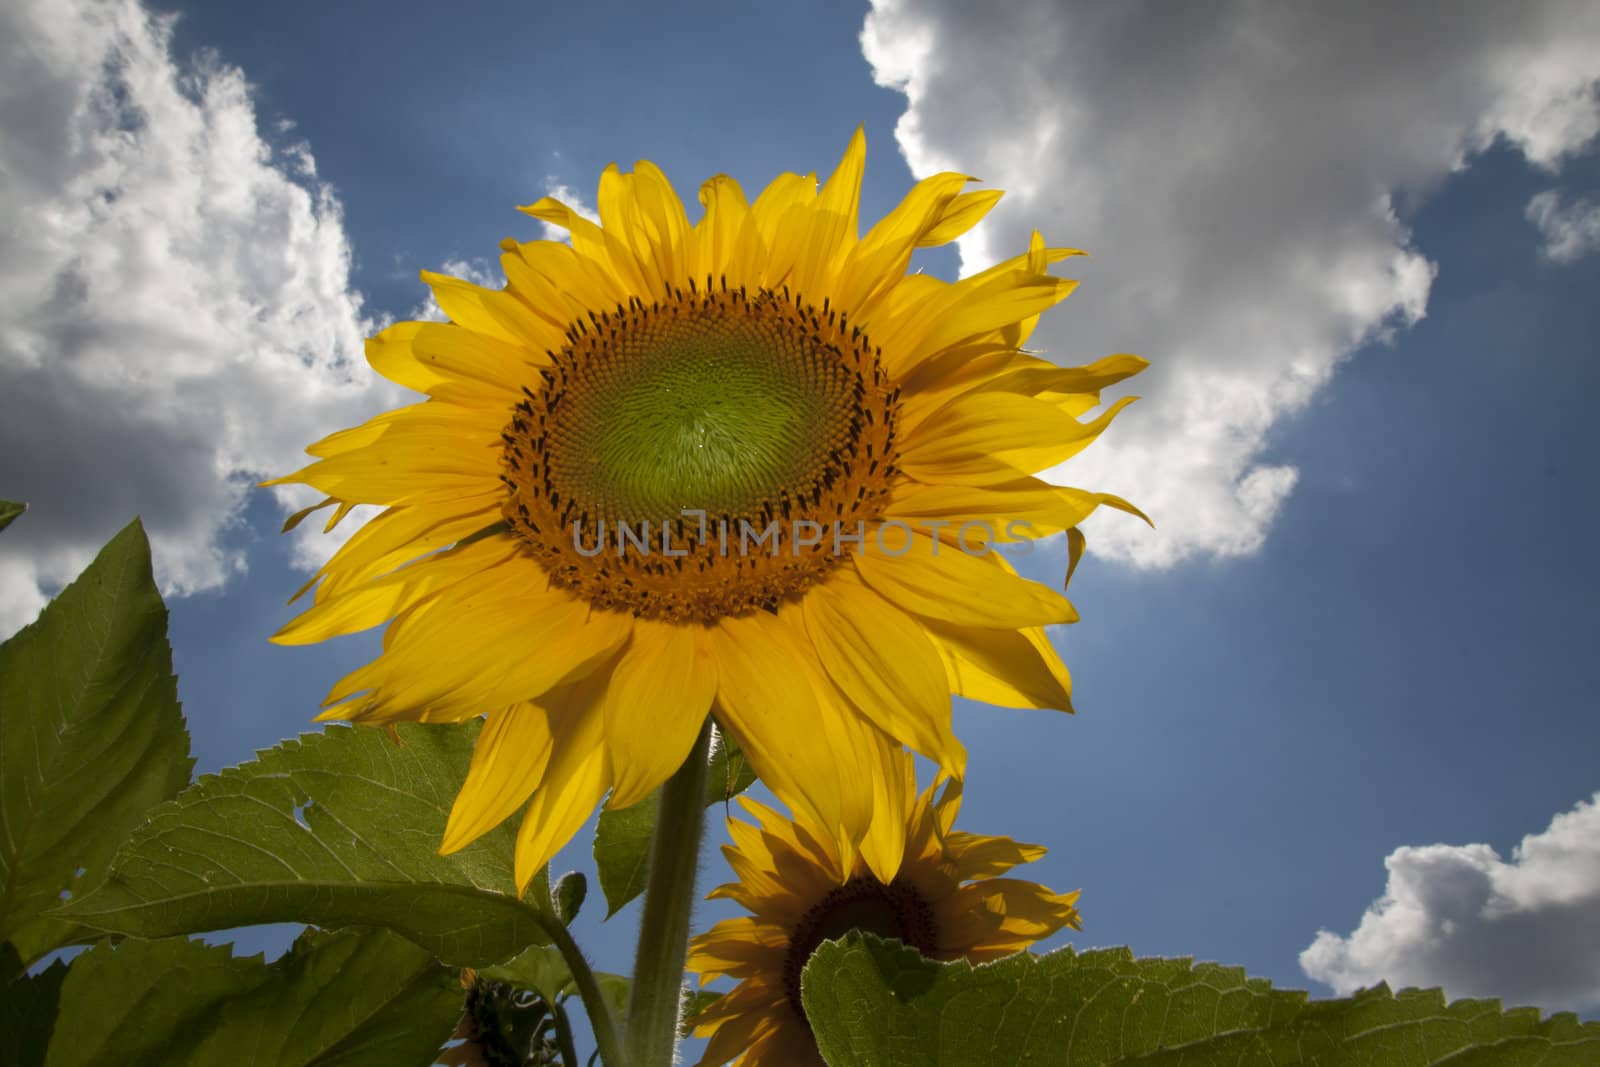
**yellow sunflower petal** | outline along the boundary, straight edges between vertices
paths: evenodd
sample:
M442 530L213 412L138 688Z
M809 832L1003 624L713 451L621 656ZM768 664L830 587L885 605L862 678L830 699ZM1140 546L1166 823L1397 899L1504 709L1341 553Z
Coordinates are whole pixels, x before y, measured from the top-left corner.
M781 925L792 925L812 902L848 878L831 849L821 848L808 832L801 831L808 844L796 845L791 835L763 830L735 818L727 821L733 844L722 849L737 879L708 893L708 899L721 897L734 901L765 921Z
M891 344L897 357L889 366L895 374L906 374L918 363L945 348L998 329L1020 318L1039 314L1065 299L1075 289L1076 281L1022 270L990 278L975 276L954 284L923 304L921 315L907 316L884 333L885 352Z
M533 879L591 815L610 785L610 767L603 739L604 719L592 702L596 694L592 686L579 686L564 691L550 701L549 715L553 741L552 753L538 788L533 793L518 831L515 859L515 879L519 894L525 891Z
M944 524L956 535L958 548L963 537L973 549L992 542L1003 543L1030 540L1060 533L1079 524L1102 505L1131 507L1118 497L1050 484L1030 476L1013 482L985 486L909 484L894 495L886 510L886 518L904 520L915 528L928 529L931 522Z
M991 878L1004 874L1016 866L1035 861L1045 855L1047 850L1043 846L1015 841L1009 838L950 831L945 834L945 844L962 880Z
M787 944L787 935L783 928L742 916L720 922L706 934L696 938L693 951L695 968L699 971L737 977L751 976L781 968Z
M901 424L909 434L956 397L976 392L1004 392L1043 400L1075 419L1099 405L1102 390L1137 373L1148 364L1140 357L1124 354L1111 356L1082 367L1060 367L1046 360L1017 351L997 341L989 340L951 348L919 365L905 381Z
M874 814L874 820L862 847L862 858L873 877L883 884L894 882L908 858L908 818L916 803L915 768L910 754L903 749L896 748L882 758L886 769Z
M899 467L908 475L927 483L995 484L1017 480L1022 474L1055 466L1088 446L1135 397L1122 397L1097 418L1085 424L1066 416L1051 402L1004 392L977 392L959 396L935 412L908 437Z
M994 878L972 883L961 888L954 899L945 903L940 914L941 935L946 951L971 958L984 959L1009 954L1033 942L1052 935L1064 927L1081 928L1081 920L1075 905L1080 893L1058 894L1044 886L1018 879Z
M802 605L791 603L779 609L778 618L802 648L824 706L837 713L823 720L836 730L836 758L856 789L871 789L870 812L867 827L858 847L860 858L874 875L887 883L894 878L903 860L906 829L903 814L909 801L904 794L904 770L910 759L901 742L882 730L868 716L855 712L846 696L821 669L814 645L808 644ZM840 844L841 869L849 871L853 862L851 850ZM949 754L964 768L965 750Z
M518 206L518 210L535 218L566 230L575 235L581 233L595 241L599 241L601 230L599 225L584 217L577 211L559 200L547 196L532 204Z
M936 830L942 841L951 831L955 820L959 815L964 788L963 783L959 780L953 780L945 783L933 805L933 815Z
M864 130L858 128L837 167L816 197L808 237L795 266L792 285L802 293L818 292L826 282L836 258L857 241L860 190L865 158Z
M419 392L426 392L440 381L440 376L416 360L412 351L412 342L424 325L416 322L402 322L392 325L366 341L365 351L368 362L376 371L392 381Z
M1123 353L1108 356L1082 367L1066 368L1044 365L1020 368L1005 377L1000 383L1005 387L1037 397L1062 401L1076 396L1097 400L1101 391L1139 373L1149 366L1148 361L1136 355Z
M775 1031L779 1025L771 1010L758 1010L775 1006L780 996L769 995L761 997L762 1004L725 1018L716 1024L714 1030L707 1026L703 1035L698 1028L697 1035L710 1037L699 1065L715 1065L725 1063L740 1051L755 1044Z
M775 810L746 795L738 797L738 805L757 820L757 824L768 840L768 846L776 851L792 851L800 857L802 862L828 871L832 882L842 881L846 874L838 855L827 837L819 837L804 825L785 818Z
M736 879L718 887L707 894L707 899L728 899L745 908L764 921L790 923L797 920L807 905L803 901L805 891L786 880L782 866L810 872L821 870L793 862L793 857L785 853L782 865L773 857L771 862L764 862L759 854L748 847L724 846L722 851ZM829 886L838 884L843 879L835 878L829 882ZM729 825L743 825L734 820Z
M919 236L918 247L930 247L946 244L959 238L980 222L1002 197L1003 193L997 190L979 190L961 194L954 198L943 212L937 224Z
M629 292L642 292L646 289L636 260L615 232L608 231L554 198L546 197L535 203L517 209L568 231L580 268L592 277L595 273L587 268L588 262L602 266L602 277L607 272L614 279L612 283ZM609 310L612 301L608 299L603 306L592 310Z
M751 224L766 254L760 266L761 282L775 288L788 281L809 233L810 221L810 207L816 196L816 176L787 173L776 177L762 192L751 206Z
M507 343L526 345L538 352L550 345L551 327L525 304L506 292L486 288L449 276L423 270L420 277L431 289L436 301L451 321L461 326Z
M1072 712L1070 676L1041 627L1012 630L954 626L936 621L927 622L928 634L944 657L948 681L952 692L970 699L1002 707L1050 709Z
M639 161L634 173L634 196L646 225L646 232L653 238L650 248L651 257L660 265L664 277L676 284L689 277L688 245L691 228L680 198L663 172L650 161Z
M792 1012L785 1015L780 1013L773 1027L768 1031L759 1035L752 1041L740 1063L740 1067L827 1067L815 1047L814 1039L808 1029Z
M688 224L678 197L659 170L646 161L641 161L632 173L622 173L614 165L603 172L597 199L597 206L605 232L623 235L644 285L644 292L658 298L666 294L667 286L680 284L687 279L685 253Z
M307 644L340 635L354 633L387 622L414 604L448 586L499 566L509 558L515 548L504 540L486 539L434 557L426 566L407 568L338 595L323 597L310 609L283 626L270 640L285 645Z
M782 989L764 980L739 982L732 990L709 1003L689 1021L697 1027L697 1035L702 1036L710 1032L710 1027L723 1020L750 1013L770 1014L770 1009L782 1000ZM698 944L706 935L700 935L690 940L689 957L693 959ZM703 976L710 972L700 971Z
M523 805L540 781L549 762L553 746L548 716L543 708L525 702L490 714L476 742L467 778L453 804L439 853L452 854L497 826Z
M317 602L376 577L386 575L401 566L472 538L474 544L491 538L485 532L500 523L499 493L486 493L460 499L458 508L391 507L359 529L320 570ZM501 538L499 544L509 549L509 538Z
M396 621L380 658L343 679L329 695L330 702L356 698L339 717L378 722L404 717L409 709L426 708L433 722L461 719L522 700L537 698L559 684L581 678L598 663L609 659L628 638L633 620L623 614L592 611L588 605L558 590L537 591L543 576L531 563L514 555L501 565L458 580ZM464 617L475 621L471 628L460 625Z
M939 654L919 624L847 573L840 578L814 588L802 602L804 624L824 670L861 713L887 734L935 760L950 773L963 773L966 752L951 730L951 704Z
M818 828L831 837L846 867L871 824L881 746L873 727L847 708L809 659L792 627L771 614L725 619L705 633L717 663L719 720L728 728L760 777L783 802L806 813Z
M601 701L615 781L608 806L623 809L643 799L680 767L692 748L714 698L717 688L715 663L692 630L643 619L634 621L632 641L613 667Z
M963 175L947 172L932 176L918 183L894 209L848 250L840 267L836 284L838 303L865 322L868 310L877 297L892 288L903 276L914 249L928 244L927 235L946 221L946 212L970 178Z
M339 449L291 476L345 502L394 506L416 501L431 492L453 497L476 496L496 486L500 475L488 461L499 453L500 426L481 411L435 401L410 408L385 422L373 439L360 443L348 438Z
M866 584L896 606L924 617L963 626L1011 629L1077 621L1077 613L1064 596L1042 585L1016 577L995 553L976 555L915 530L907 534L904 528L884 527L868 533L865 549L853 555L854 565Z
M728 272L746 229L750 209L741 188L735 180L725 175L717 175L701 185L698 198L704 210L701 221L695 226L696 256L690 276L697 279L708 277L718 278Z
M598 248L591 249L575 240L573 247L561 242L541 241L510 245L501 260L511 291L545 320L554 325L551 347L561 348L566 328L572 322L586 320L590 312L608 312L627 299L630 291L609 267L609 256L604 240L600 238ZM536 353L539 364L547 362L547 353ZM602 256L598 262L585 252Z

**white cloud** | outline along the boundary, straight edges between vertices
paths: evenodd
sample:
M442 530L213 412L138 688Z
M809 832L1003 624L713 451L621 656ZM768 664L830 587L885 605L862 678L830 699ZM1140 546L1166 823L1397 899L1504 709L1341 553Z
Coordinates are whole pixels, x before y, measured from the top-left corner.
M380 383L362 361L362 337L374 327L349 289L350 253L337 200L315 177L315 163L307 146L263 141L244 74L209 58L180 64L171 56L171 18L153 16L132 0L13 0L0 8L0 277L0 495L28 500L31 510L0 537L0 634L31 619L47 592L75 575L109 535L138 512L152 535L158 576L169 594L215 589L244 567L243 553L230 544L254 480L299 467L309 441L395 403L401 392Z
M1583 0L1435 7L1374 2L1333 5L1215 4L1150 6L1028 0L981 6L950 0L874 0L860 40L878 81L908 95L896 138L915 174L957 169L1008 191L992 216L960 245L964 273L1021 251L1035 226L1053 243L1086 248L1094 255L1057 268L1086 282L1063 308L1047 316L1033 343L1057 361L1079 363L1116 351L1137 351L1155 363L1131 388L1144 397L1101 441L1059 473L1062 481L1120 492L1145 508L1158 523L1154 533L1119 516L1094 520L1090 546L1142 566L1166 566L1193 555L1245 555L1258 549L1296 480L1295 468L1264 459L1269 431L1304 406L1349 353L1423 317L1434 272L1391 206L1395 193L1423 194L1500 138L1541 167L1554 170L1600 131L1600 7Z
M1600 793L1557 817L1544 832L1526 836L1507 863L1488 845L1402 847L1387 857L1388 880L1384 895L1367 910L1356 930L1346 938L1324 930L1300 956L1301 967L1310 978L1329 984L1341 995L1385 980L1394 988L1442 986L1450 997L1497 997L1510 1004L1532 1004L1550 1010L1593 1011L1600 1007Z
M1585 198L1570 202L1555 190L1548 190L1531 197L1525 212L1527 218L1536 226L1544 240L1543 255L1555 263L1572 263L1600 248L1600 205Z

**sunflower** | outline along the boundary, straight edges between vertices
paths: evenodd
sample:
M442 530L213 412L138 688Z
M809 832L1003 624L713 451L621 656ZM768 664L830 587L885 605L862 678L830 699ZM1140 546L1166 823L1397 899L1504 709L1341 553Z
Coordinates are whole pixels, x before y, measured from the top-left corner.
M722 849L738 879L708 894L732 900L753 914L723 921L691 942L688 965L703 981L725 975L740 981L694 1019L696 1037L710 1037L701 1065L720 1064L741 1053L744 1067L822 1065L801 1002L801 972L819 944L857 929L900 940L932 959L986 961L1012 954L1065 927L1081 929L1075 893L1058 894L1038 884L999 876L1046 853L1044 847L952 830L962 798L959 782L949 781L936 799L934 786L918 796L912 759L901 757L896 803L880 816L904 826L904 851L895 877L885 882L860 859L843 861L825 830L799 814L793 822L755 801L739 799L760 825L729 819L733 844Z
M568 232L569 241L502 242L503 290L423 272L448 322L399 322L367 342L372 367L427 398L310 446L315 462L274 483L307 483L327 498L296 517L334 506L330 529L358 504L382 507L312 578L313 605L273 638L298 645L389 623L380 655L334 685L320 718L372 724L487 718L441 846L457 850L526 805L516 847L516 882L523 888L609 792L613 808L641 801L685 760L709 712L731 734L773 793L829 833L842 858L861 848L876 875L892 880L904 828L868 829L894 782L891 766L903 742L959 776L965 753L951 729L951 693L1007 706L1070 709L1068 678L1043 628L1077 619L1063 594L1017 576L992 544L1070 530L1101 503L1132 510L1116 497L1053 486L1031 476L1089 445L1127 400L1089 419L1101 389L1143 369L1134 355L1067 370L1019 350L1039 316L1074 288L1046 267L1074 253L1033 239L1027 252L954 284L907 270L914 249L951 242L981 219L1000 194L963 189L972 178L944 173L925 180L863 237L856 225L865 146L859 130L829 181L784 173L750 204L732 178L717 175L700 186L701 219L692 225L668 180L649 162L600 177L597 224L550 197L520 210Z

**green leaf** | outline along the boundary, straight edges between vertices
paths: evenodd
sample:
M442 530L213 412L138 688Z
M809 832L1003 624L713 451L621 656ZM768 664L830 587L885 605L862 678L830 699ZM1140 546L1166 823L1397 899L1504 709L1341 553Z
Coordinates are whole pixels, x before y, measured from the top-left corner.
M0 530L4 530L8 526L28 508L26 504L8 500L0 499Z
M820 1049L831 1067L893 1067L941 1063L1004 1065L1064 1063L1085 1067L1116 1063L1155 1067L1264 1067L1370 1065L1417 1067L1434 1064L1509 1064L1565 1067L1600 1062L1600 1023L1582 1024L1570 1013L1541 1020L1537 1009L1501 1010L1497 1001L1459 1001L1448 1006L1438 990L1391 993L1385 985L1341 1000L1308 1002L1305 993L1274 989L1264 980L1246 978L1242 970L1180 959L1135 959L1128 949L1017 955L985 965L931 962L906 946L857 932L819 947L802 973L802 997Z
M504 963L481 969L478 973L482 980L507 983L518 988L532 990L551 1003L575 989L568 967L557 949L551 946L540 946L531 947Z
M650 846L656 825L658 794L653 795L626 809L603 809L599 817L593 848L600 884L608 906L608 919L643 892L646 882ZM757 778L731 737L718 727L711 750L706 799L707 806L725 802L752 785Z
M727 802L754 784L758 778L732 737L719 727L715 731L709 759L710 765L706 789L706 806Z
M538 908L517 898L512 880L515 827L510 820L450 857L437 854L451 804L464 779L480 723L398 726L396 742L380 729L340 726L283 743L242 766L207 776L153 814L118 854L106 885L65 907L65 914L94 929L143 937L160 937L271 922L292 921L333 928L351 925L384 926L404 934L452 966L484 966L508 959L528 945L546 941Z
M0 938L13 941L24 964L83 935L74 925L40 914L67 895L82 895L101 883L113 853L153 806L176 795L189 781L188 736L178 702L166 632L167 612L152 579L149 546L137 519L108 543L89 567L43 610L39 618L0 646L0 927Z
M36 975L21 975L10 982L0 983L0 1053L0 1061L18 1067L33 1067L43 1063L54 1032L61 987L69 968L64 962L57 960ZM15 954L13 946L0 944L0 952Z
M587 895L587 879L580 871L569 871L562 875L551 892L551 900L557 918L565 925L569 925L578 915Z
M658 794L654 792L650 797L626 809L602 809L597 823L593 849L600 885L607 902L607 920L643 892L648 868L649 849L656 822Z
M379 929L326 934L308 931L283 958L268 966L260 957L234 958L230 948L182 939L98 944L75 960L65 974L53 1020L33 1017L32 1026L54 1028L44 1067L74 1067L106 1064L178 1067L247 1063L260 1067L429 1065L460 1019L464 996L458 976L405 938Z

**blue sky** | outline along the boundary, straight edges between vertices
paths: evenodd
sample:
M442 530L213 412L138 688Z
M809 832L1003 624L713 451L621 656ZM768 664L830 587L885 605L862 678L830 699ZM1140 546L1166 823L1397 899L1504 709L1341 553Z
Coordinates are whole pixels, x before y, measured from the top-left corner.
M538 12L527 5L182 5L169 41L130 1L19 5L0 88L0 187L12 250L0 252L11 307L0 313L0 493L34 505L7 534L0 578L15 624L136 510L150 524L171 597L173 645L200 771L213 771L307 728L329 684L372 653L375 634L297 650L268 645L314 546L276 533L285 505L246 483L290 464L304 443L395 402L350 361L377 320L410 317L425 299L416 270L492 265L501 237L541 235L514 207L561 186L586 204L606 163L655 160L690 202L699 180L726 171L753 192L779 171L830 169L858 123L869 140L863 219L891 208L916 175L959 168L1011 193L964 246L920 262L948 278L1020 249L1030 228L1094 253L1067 271L1085 284L1042 325L1037 342L1063 363L1137 350L1154 365L1130 390L1145 397L1058 479L1127 495L1156 518L1154 535L1121 516L1097 518L1072 592L1084 620L1057 636L1076 681L1077 717L961 705L955 714L971 756L964 825L1049 845L1030 878L1083 892L1084 929L1072 942L1218 960L1319 994L1378 981L1600 1011L1600 778L1593 626L1596 422L1600 196L1600 16L1587 4L1463 5L1449 23L1355 4L1298 16L1218 3L1203 17L1016 1L977 21L952 4L700 5L693 15L615 5ZM636 907L604 928L581 919L601 966L627 969ZM1065 554L1050 544L1019 563L1030 576L1059 583ZM582 835L563 859L589 867Z

